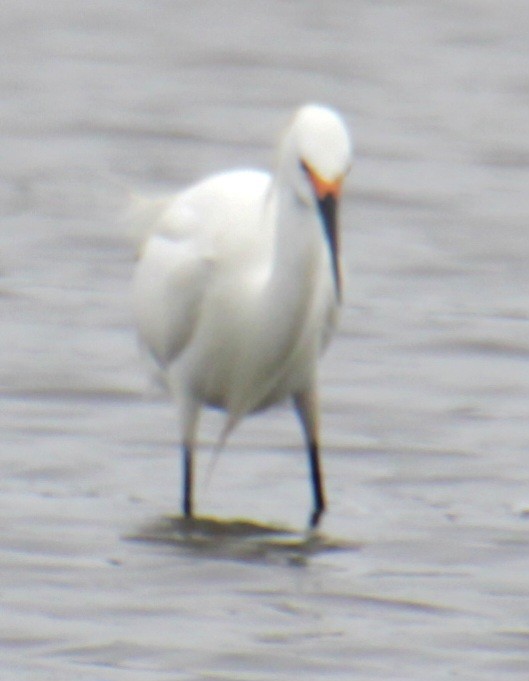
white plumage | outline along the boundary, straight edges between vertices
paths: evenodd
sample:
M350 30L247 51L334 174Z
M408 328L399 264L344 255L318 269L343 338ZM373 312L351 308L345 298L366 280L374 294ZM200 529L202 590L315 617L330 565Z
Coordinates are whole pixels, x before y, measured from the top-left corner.
M274 175L252 170L233 171L210 177L173 197L147 207L147 237L142 246L134 283L134 295L140 338L166 376L168 384L180 407L184 461L184 515L192 516L192 461L201 406L219 407L228 413L224 435L244 416L292 396L301 420L310 457L314 503L311 524L316 526L325 505L318 450L316 364L334 329L341 294L336 209L341 183L350 166L351 148L344 124L335 112L320 105L307 105L298 110L280 142L278 163Z

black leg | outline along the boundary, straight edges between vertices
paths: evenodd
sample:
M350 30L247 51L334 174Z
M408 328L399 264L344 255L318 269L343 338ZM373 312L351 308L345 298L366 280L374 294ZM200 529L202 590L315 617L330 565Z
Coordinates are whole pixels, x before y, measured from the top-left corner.
M184 442L183 449L183 513L186 518L191 518L193 514L192 492L193 490L193 464L192 457L193 453L190 445Z
M316 395L314 390L307 390L307 391L294 395L294 404L302 426L309 457L311 483L313 496L313 510L310 519L310 527L316 528L326 507L323 479L320 463L318 436L318 412Z
M314 504L310 522L311 527L315 528L318 524L321 516L324 511L326 506L319 457L319 447L317 442L311 441L308 445L309 456L312 487L313 492Z

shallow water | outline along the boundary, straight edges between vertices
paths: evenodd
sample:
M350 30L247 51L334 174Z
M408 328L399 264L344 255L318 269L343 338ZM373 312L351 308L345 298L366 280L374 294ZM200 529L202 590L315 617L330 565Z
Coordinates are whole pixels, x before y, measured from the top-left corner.
M2 5L0 232L0 427L1 431L0 664L2 680L117 681L349 679L398 681L527 679L529 664L529 318L528 287L529 147L527 3L523 1L359 2L241 2L38 2L9 0ZM357 157L343 205L344 248L349 284L341 331L322 364L324 460L330 508L318 536L305 533L310 493L297 424L289 410L277 409L243 423L218 462L209 485L203 482L218 421L206 421L197 492L201 518L190 528L178 520L179 474L173 408L149 387L136 345L129 304L133 250L117 217L127 186L162 192L228 166L271 166L273 141L293 108L307 99L332 103L344 113L355 133Z

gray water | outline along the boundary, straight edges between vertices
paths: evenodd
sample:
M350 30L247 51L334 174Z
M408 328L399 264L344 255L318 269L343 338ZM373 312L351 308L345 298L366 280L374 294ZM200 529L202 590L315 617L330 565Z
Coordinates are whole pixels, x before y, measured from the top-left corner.
M221 2L4 0L1 11L0 112L0 432L0 675L3 680L177 681L330 679L404 681L526 681L529 676L529 191L529 5L526 0L352 1L225 0ZM237 166L271 167L276 137L293 109L304 101L325 101L343 111L356 139L356 159L341 211L349 291L339 334L321 365L324 461L330 507L317 538L304 535L309 503L306 462L296 421L287 408L247 420L233 436L208 485L203 481L217 424L213 416L204 426L197 503L204 518L190 532L178 520L180 476L173 406L150 386L135 341L129 295L135 255L119 216L127 187L156 192L179 188L211 172Z

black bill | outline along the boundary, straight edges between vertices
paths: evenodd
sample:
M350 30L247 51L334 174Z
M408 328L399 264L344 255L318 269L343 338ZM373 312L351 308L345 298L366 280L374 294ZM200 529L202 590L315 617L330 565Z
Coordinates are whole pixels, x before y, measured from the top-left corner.
M341 275L340 271L338 234L337 217L337 202L336 198L333 194L329 193L317 201L324 228L326 238L330 251L337 300L341 303L342 294Z

